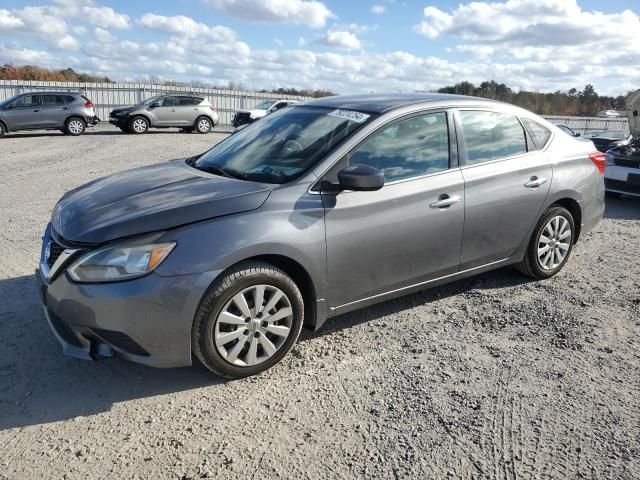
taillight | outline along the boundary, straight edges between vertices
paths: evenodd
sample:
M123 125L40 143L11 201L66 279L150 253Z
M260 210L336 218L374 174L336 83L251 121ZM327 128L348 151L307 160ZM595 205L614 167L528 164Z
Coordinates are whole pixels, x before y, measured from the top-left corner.
M94 104L89 100L88 100L84 103L84 107L87 108L93 108L94 106Z
M589 155L590 160L594 163L598 170L600 174L604 174L606 167L606 157L604 153L600 152L596 152Z

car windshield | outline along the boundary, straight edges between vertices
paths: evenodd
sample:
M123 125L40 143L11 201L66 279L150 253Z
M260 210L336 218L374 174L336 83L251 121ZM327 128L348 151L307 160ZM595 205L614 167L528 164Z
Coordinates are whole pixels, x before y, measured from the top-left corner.
M258 109L265 110L269 109L275 102L273 101L263 101L254 107L254 109Z
M20 95L17 95L13 96L0 102L0 106L3 106L11 104L14 101L19 97L20 97Z
M144 106L152 104L160 98L164 96L165 95L157 95L146 99L136 105Z
M590 136L593 138L602 138L620 140L625 139L629 136L629 132L622 130L603 130L605 131L598 132Z
M189 164L195 168L217 174L245 180L280 184L291 180L303 174L336 146L372 119L374 115L348 110L336 110L314 107L295 107L281 110L254 123L224 140Z

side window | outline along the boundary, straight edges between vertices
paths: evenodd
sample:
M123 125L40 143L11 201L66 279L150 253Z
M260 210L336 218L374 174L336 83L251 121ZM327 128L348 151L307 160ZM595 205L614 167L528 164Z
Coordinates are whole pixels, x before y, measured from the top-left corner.
M448 169L449 165L449 138L446 112L439 112L413 117L396 122L373 133L349 155L349 165L360 164L372 166L382 171L387 182L419 176Z
M476 164L527 152L526 136L522 126L516 117L503 113L484 111L459 111L466 157L466 164Z
M536 149L542 149L547 143L551 135L551 133L548 129L536 122L530 119L526 118L522 118L521 120L527 130L535 145Z
M42 95L42 105L45 106L63 106L65 103L65 97L61 95Z
M160 107L175 107L176 105L176 97L170 96L162 98L158 102Z
M16 108L17 107L30 107L39 106L40 104L40 96L38 95L25 95L17 100L15 103Z
M194 97L177 97L177 105L180 106L191 106L198 105L202 100L202 99Z

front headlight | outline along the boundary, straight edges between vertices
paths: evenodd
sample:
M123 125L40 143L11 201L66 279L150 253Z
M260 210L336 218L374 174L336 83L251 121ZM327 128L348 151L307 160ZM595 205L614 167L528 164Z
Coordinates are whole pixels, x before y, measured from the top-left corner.
M162 263L175 246L176 242L160 243L144 243L134 241L101 248L85 255L75 262L68 270L70 277L76 282L104 282L117 281L139 277L151 272ZM147 241L152 240L147 237Z

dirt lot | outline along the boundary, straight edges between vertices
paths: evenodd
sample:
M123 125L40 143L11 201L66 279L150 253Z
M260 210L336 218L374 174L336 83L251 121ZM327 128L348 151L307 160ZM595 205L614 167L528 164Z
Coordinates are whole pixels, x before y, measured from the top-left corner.
M56 134L13 135L0 142L0 479L47 478L456 478L565 478L640 479L640 201L627 198L607 203L606 219L577 245L568 267L555 279L532 283L509 268L392 301L332 320L320 333L304 333L299 344L283 363L257 378L225 383L199 367L159 371L112 359L95 363L66 358L46 325L34 287L34 273L41 235L54 204L64 191L96 177L122 169L198 153L221 138L221 134L191 135L167 131L139 137L121 135L108 126L76 139Z

